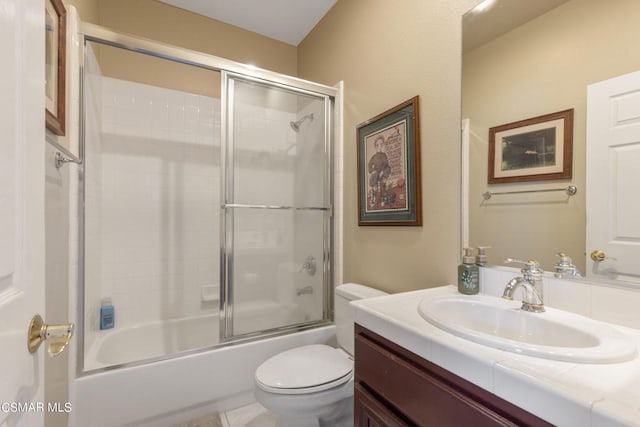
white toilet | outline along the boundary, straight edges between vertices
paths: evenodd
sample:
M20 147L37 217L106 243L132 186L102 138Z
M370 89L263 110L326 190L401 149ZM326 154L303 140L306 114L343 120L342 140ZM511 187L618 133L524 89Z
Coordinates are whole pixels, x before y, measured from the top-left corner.
M337 286L335 290L335 317L337 341L340 348L336 348L325 345L307 345L282 352L268 359L259 366L255 373L255 397L264 407L281 416L284 425L300 427L313 426L353 426L353 395L354 391L353 368L354 336L354 320L349 302L353 300L386 295L384 292L361 285L349 283Z

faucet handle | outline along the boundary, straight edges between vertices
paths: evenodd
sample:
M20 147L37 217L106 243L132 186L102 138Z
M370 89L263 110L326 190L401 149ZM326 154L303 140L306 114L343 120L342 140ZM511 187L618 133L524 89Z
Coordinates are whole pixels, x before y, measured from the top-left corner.
M511 258L505 258L504 261L506 263L515 263L522 264L524 268L525 267L540 267L540 265L538 261L532 260L525 261Z
M562 278L564 274L569 274L572 276L581 276L581 275L576 266L572 263L572 259L564 253L560 252L555 255L559 257L559 259L554 265L555 272L554 275L555 277Z
M534 260L523 261L521 260L511 258L507 258L503 261L508 264L512 263L521 264L523 273L542 273L539 262Z

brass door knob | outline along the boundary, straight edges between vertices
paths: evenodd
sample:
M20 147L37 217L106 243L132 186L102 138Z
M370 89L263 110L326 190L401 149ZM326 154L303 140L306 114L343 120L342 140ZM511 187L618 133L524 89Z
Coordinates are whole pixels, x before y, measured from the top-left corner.
M599 262L603 261L606 257L605 253L603 251L599 250L593 250L590 255L591 259L595 262Z
M54 325L49 325L45 324L41 316L37 314L32 318L29 326L28 335L28 349L31 354L37 351L41 343L47 339L48 345L47 349L49 356L53 357L62 353L68 345L74 331L74 323Z
M617 261L617 259L613 257L606 256L606 255L603 251L599 250L593 250L590 255L591 259L595 262L600 262L605 260L606 259Z

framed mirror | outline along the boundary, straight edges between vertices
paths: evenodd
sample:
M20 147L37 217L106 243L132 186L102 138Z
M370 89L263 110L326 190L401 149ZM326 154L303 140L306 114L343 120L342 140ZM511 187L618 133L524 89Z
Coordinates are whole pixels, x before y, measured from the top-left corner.
M558 251L567 254L583 273L587 273L586 222L586 165L587 87L591 84L635 71L640 69L640 51L633 46L640 36L640 27L635 22L640 13L640 2L629 0L606 2L595 0L486 0L463 16L462 89L462 118L466 120L468 168L464 172L469 178L463 178L463 194L468 193L468 242L469 246L491 246L489 263L500 264L505 257L539 260L545 271L552 271ZM570 178L528 182L488 183L489 128L570 109L574 111L573 131L572 174ZM564 192L544 191L564 188L575 185L577 193L571 196ZM508 193L485 200L483 193Z

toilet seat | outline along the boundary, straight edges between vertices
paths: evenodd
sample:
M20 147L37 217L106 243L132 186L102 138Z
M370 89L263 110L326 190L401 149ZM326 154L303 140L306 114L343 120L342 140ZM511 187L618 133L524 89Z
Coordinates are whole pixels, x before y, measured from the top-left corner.
M346 353L338 349L325 345L308 345L289 350L273 356L260 365L255 373L255 380L259 388L265 391L278 394L303 394L323 391L343 384L351 379L353 371L353 361Z

